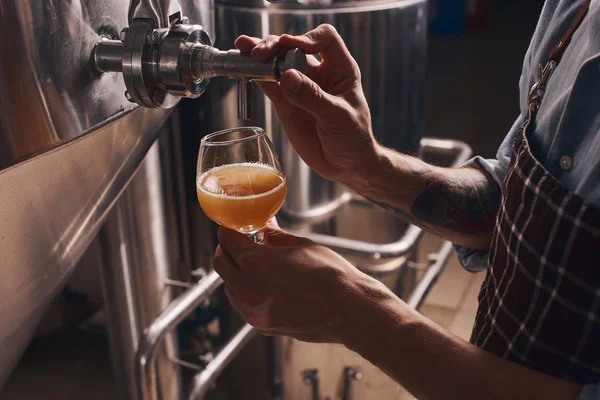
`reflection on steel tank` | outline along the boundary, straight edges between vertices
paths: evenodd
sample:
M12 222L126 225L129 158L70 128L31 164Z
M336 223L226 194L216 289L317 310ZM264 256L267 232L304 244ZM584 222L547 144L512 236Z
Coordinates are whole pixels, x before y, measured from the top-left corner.
M16 364L52 302L58 297L79 264L89 262L94 268L97 257L82 257L94 240L116 202L131 181L136 181L135 172L141 167L143 179L151 163L142 163L169 117L169 110L141 109L125 97L126 86L121 75L110 74L101 75L91 67L90 56L95 45L101 37L118 40L121 29L128 26L130 5L140 4L139 0L81 0L58 1L2 0L0 7L0 389ZM166 295L151 304L146 304L144 318L138 319L143 328L165 308ZM202 10L210 10L212 3L205 0L182 1L195 10L198 24ZM179 9L179 1L160 0L163 26L174 7ZM143 205L156 205L157 199L148 199ZM145 187L141 181L136 187Z
M383 145L405 152L417 153L424 130L424 97L427 25L427 3L423 0L379 1L290 1L273 4L260 0L219 0L215 4L216 26L216 47L229 49L240 34L263 37L269 34L302 34L326 22L337 28L361 68L364 90L372 112L372 119L375 135ZM245 124L264 127L271 137L281 158L289 189L283 213L296 218L313 216L333 205L345 195L346 189L337 184L322 179L309 169L291 147L273 110L257 87L252 94L253 118ZM202 108L201 124L204 133L238 126L236 87L235 81L221 80L210 86L201 102L207 106Z

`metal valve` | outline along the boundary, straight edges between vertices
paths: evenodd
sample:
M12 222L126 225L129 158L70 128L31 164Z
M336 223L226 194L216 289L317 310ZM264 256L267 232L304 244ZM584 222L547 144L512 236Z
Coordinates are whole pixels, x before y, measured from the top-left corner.
M223 51L213 47L209 36L202 26L183 24L178 20L174 20L168 28L155 29L152 19L133 19L129 28L123 29L120 41L103 38L96 44L92 56L93 64L99 72L122 72L127 89L126 98L144 107L168 109L176 105L181 97L194 98L200 96L206 89L210 78L223 76L239 80L239 116L243 119L250 119L250 82L255 80L264 81L278 81L287 69L295 69L305 73L307 65L306 55L299 49L294 49L266 61L258 61L237 50Z
M311 396L312 400L319 400L320 395L319 392L319 383L318 370L313 369L303 371L303 383L311 388Z
M354 400L353 389L353 381L357 381L362 379L362 375L357 369L350 367L346 367L344 370L344 389L341 400Z

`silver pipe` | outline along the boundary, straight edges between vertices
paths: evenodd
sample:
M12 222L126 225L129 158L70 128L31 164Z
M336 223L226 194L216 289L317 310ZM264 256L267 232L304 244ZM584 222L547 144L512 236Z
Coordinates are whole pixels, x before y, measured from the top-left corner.
M249 55L234 49L224 51L204 44L196 43L187 46L185 51L191 51L190 64L191 75L195 80L220 76L241 80L278 81L286 70L295 69L306 74L307 64L307 57L301 49L292 49L283 54L264 61L259 61L254 59Z
M100 241L102 248L102 258L101 279L115 381L120 392L118 398L125 400L147 400L138 396L135 362L140 338L144 328L163 312L174 298L174 292L163 284L165 279L176 276L177 265L171 261L174 254L169 244L167 230L167 216L174 211L165 203L164 182L159 144L155 143L146 156L142 164L125 191L111 211L100 233ZM177 398L182 392L180 382L179 369L169 361L177 355L177 343L175 335L164 335L161 348L156 352L154 366L160 381L160 398Z
M256 335L257 331L251 326L246 324L225 346L206 367L203 371L196 375L194 379L194 384L188 400L198 400L203 399L205 395L212 386L215 381L222 372L248 343Z
M322 219L330 217L334 212L344 205L356 198L356 196L352 193L346 192L338 198L325 204L300 211L295 211L282 208L281 213L282 215L295 221L313 221L317 219Z
M432 287L435 283L445 267L453 251L453 247L451 242L445 240L437 254L435 263L427 269L425 273L411 294L407 302L408 305L414 309L419 309L423 301Z
M207 83L206 79L221 76L240 80L239 89L239 111L241 119L251 119L251 91L249 82L253 80L264 81L278 81L286 70L293 69L306 73L308 59L301 49L292 49L269 60L259 61L237 50L222 51L210 45L210 38L201 26L189 25L177 25L164 34L152 28L146 19L134 21L123 36L123 42L104 38L95 43L91 57L93 66L101 73L112 72L122 72L128 90L126 96L130 100L144 106L150 107L171 108L177 103L180 97L198 97L205 90ZM182 46L182 37L186 38Z
M290 234L305 237L321 245L328 247L337 252L341 252L346 254L366 256L372 258L395 258L403 256L412 250L423 234L422 230L416 226L410 225L401 239L395 242L387 244L378 244L343 238L328 235L299 231L288 231Z
M186 59L189 64L176 60L180 64L168 66L177 72L191 73L191 77L195 80L218 77L226 77L243 80L277 81L284 70L289 69L284 63L285 57L275 57L266 61L257 61L248 54L243 54L238 50L220 50L214 47L200 43L187 43L182 47L177 48L187 57L181 57L182 60ZM92 59L97 69L101 72L123 72L122 60L123 52L123 43L119 40L111 40L107 38L102 38L96 43L92 53ZM158 69L165 68L162 64L158 64ZM300 63L299 70L304 71Z
M153 400L157 399L156 383L157 378L154 366L158 345L167 333L172 330L188 316L193 310L204 302L223 282L219 275L214 271L212 271L196 285L174 300L169 305L164 311L149 327L145 329L139 343L138 351L136 355L136 364L139 398L145 400Z
M252 112L252 83L247 80L239 80L237 84L238 92L238 119L243 120L250 120Z
M278 71L278 59L277 57L267 61L258 61L250 57L250 54L243 54L238 50L227 50L223 51L210 46L199 44L194 44L192 48L191 63L190 67L193 78L196 79L211 78L219 76L224 76L235 79L246 80L258 80L275 81L279 78Z
M123 43L119 40L111 40L107 38L101 38L95 45L92 55L94 64L100 73L113 72L123 72L122 60L123 50Z
M422 151L425 152L430 151L439 154L446 154L450 155L454 154L455 158L449 167L454 168L459 167L469 160L472 155L472 150L470 146L464 142L451 139L445 139L426 137L420 141Z
M303 231L290 231L289 233L299 236L305 237L317 243L328 247L339 252L364 256L372 258L395 258L403 256L410 252L421 238L423 234L422 230L415 226L411 225L400 239L396 242L385 244L378 244L349 239ZM456 155L449 167L458 167L464 164L472 156L472 149L465 143L460 141L448 139L426 138L421 139L421 147L423 152L434 152L438 154Z

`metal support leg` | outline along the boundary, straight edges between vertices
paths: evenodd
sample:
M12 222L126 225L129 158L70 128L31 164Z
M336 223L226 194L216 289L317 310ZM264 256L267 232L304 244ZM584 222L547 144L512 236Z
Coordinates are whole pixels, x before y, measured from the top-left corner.
M314 369L315 370L308 370L304 372L303 380L304 384L311 388L311 400L319 400L320 393L319 392L319 383L318 370Z
M418 310L421 306L428 293L436 282L443 271L453 251L452 243L447 241L442 244L442 245L436 256L434 263L430 267L426 269L425 273L406 302L410 307Z
M147 400L138 396L135 372L135 356L143 330L167 307L173 298L173 289L165 285L164 280L175 277L173 269L178 267L169 261L169 248L167 244L164 199L162 191L163 185L158 144L154 144L133 179L108 217L100 235L103 252L102 284L114 372L121 400ZM161 399L179 399L181 394L179 368L169 360L176 357L177 346L174 335L168 334L158 352L156 370L160 380L158 385Z
M212 271L197 284L173 301L144 331L139 343L139 347L136 357L136 363L139 397L144 400L171 399L160 396L159 387L162 378L156 364L161 361L159 350L161 342L170 336L172 331L197 307L207 300L208 298L223 282L216 272Z
M354 368L350 367L346 367L344 370L344 391L342 396L342 400L354 400L353 390L353 383L358 380L362 379L362 375L359 371Z
M202 400L206 394L215 382L218 377L237 355L255 336L258 332L251 326L247 324L240 329L240 330L224 347L206 367L203 371L195 376L192 390L189 396L189 400Z

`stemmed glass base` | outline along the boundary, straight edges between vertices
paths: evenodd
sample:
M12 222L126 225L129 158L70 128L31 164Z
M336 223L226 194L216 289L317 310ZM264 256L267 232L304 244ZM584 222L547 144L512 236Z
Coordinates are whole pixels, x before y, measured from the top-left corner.
M261 244L263 243L264 235L264 227L261 228L252 232L246 233L248 237L249 237L256 243Z

